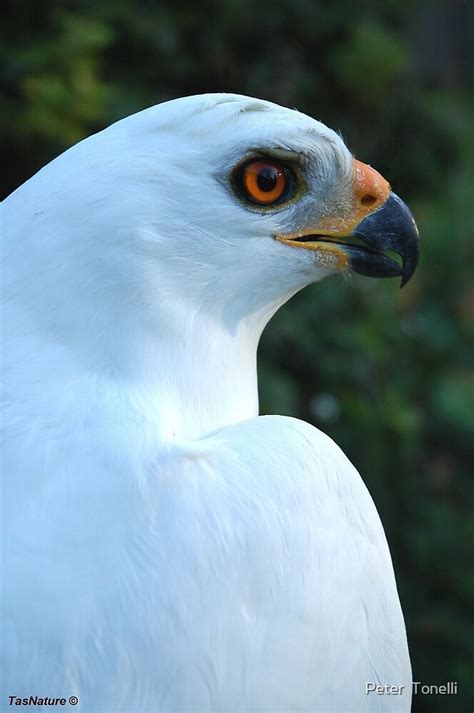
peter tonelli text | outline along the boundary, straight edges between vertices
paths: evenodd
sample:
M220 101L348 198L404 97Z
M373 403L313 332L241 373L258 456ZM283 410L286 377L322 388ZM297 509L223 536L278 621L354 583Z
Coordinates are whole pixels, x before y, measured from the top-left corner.
M415 680L412 684L412 691L414 695L456 695L458 683L453 681L442 684L425 684ZM379 684L372 682L366 682L366 695L372 694L381 695L402 695L407 686L392 684Z

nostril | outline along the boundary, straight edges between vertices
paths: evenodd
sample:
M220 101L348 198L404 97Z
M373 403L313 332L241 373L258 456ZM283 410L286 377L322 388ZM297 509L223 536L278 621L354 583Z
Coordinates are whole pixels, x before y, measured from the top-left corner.
M361 197L360 202L363 206L369 207L373 205L377 202L377 197L371 194L366 194Z

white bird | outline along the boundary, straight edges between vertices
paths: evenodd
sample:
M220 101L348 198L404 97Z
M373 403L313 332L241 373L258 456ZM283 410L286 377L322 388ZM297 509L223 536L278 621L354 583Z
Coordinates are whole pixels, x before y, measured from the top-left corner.
M77 711L104 713L291 711L348 713L352 711L409 711L411 696L411 673L404 623L385 535L375 507L361 477L335 443L311 425L290 417L258 416L256 349L262 330L276 310L302 287L332 274L351 270L373 276L398 275L403 270L383 252L392 249L402 255L404 281L415 270L419 241L411 214L376 171L353 159L339 135L306 115L267 102L230 93L181 98L140 112L75 145L35 175L2 203L3 329L3 565L2 710L11 710L19 697L78 698ZM376 685L398 687L398 693L366 689Z

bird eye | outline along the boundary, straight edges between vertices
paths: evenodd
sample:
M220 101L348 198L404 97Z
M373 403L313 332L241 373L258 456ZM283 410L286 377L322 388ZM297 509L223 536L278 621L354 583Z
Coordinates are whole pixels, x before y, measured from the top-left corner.
M295 182L292 173L288 167L280 163L265 159L258 160L254 159L238 168L234 177L236 186L243 197L248 201L257 205L268 206L279 204L292 195L295 188Z

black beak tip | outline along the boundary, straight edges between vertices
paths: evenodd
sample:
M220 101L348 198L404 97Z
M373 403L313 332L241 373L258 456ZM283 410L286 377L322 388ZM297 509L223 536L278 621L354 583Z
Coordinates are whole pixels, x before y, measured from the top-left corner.
M414 219L411 216L411 226L409 231L405 231L406 239L405 245L400 245L400 252L403 262L401 283L399 288L403 288L406 285L413 275L418 265L420 253L420 242L419 233Z
M412 276L413 272L408 273L404 268L400 283L400 289L402 289L408 283Z

